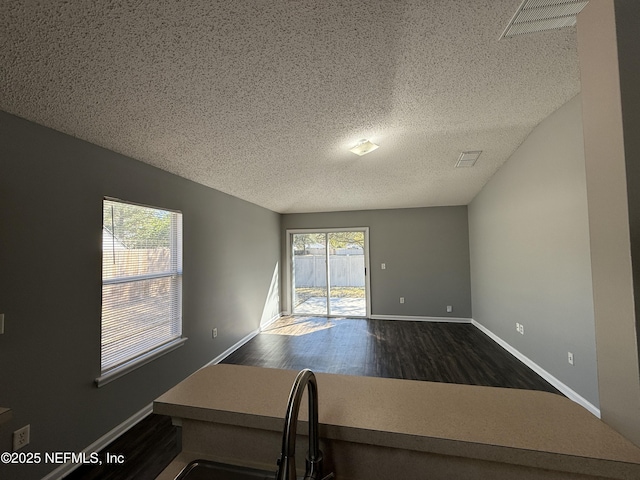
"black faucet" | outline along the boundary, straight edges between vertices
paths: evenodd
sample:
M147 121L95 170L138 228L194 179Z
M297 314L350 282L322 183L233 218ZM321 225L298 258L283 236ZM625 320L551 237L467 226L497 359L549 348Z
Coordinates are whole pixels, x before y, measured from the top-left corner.
M307 453L304 480L321 480L333 478L333 472L323 479L323 455L319 448L318 407L318 395L316 379L314 373L307 368L298 373L291 390L288 403L283 434L282 451L277 463L278 467L276 474L276 480L296 480L295 453L295 445L298 414L302 397L305 387L308 387L309 441L309 449Z

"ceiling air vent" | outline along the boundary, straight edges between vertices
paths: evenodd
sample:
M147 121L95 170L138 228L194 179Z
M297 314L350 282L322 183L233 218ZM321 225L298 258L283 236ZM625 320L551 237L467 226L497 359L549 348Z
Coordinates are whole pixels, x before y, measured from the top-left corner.
M482 152L483 151L465 151L467 152L462 152L455 166L456 168L467 167L473 167Z
M500 38L509 38L522 34L533 33L573 26L575 25L577 20L576 15L588 4L588 0L524 0L504 31Z

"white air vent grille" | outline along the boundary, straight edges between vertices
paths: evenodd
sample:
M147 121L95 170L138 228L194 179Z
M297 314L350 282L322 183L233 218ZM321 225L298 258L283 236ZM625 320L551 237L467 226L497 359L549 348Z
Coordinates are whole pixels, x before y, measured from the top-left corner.
M462 152L455 166L456 168L467 167L473 167L482 152L483 151L465 151L467 152Z
M516 13L503 33L501 38L509 38L517 35L558 29L576 25L576 15L588 4L588 0L524 0Z

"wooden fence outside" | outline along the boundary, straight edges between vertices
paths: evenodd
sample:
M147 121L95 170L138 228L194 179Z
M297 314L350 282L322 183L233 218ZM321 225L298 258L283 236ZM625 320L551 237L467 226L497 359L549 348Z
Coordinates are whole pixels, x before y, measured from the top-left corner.
M365 269L364 255L329 255L330 278L332 287L365 287L365 282L364 267ZM325 266L326 258L324 255L295 255L294 262L295 283L296 287L327 287Z

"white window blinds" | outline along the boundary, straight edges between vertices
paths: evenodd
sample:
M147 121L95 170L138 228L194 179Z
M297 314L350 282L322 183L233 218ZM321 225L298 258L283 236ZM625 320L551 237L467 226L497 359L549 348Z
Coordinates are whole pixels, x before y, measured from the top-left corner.
M103 246L101 360L101 374L104 375L121 368L181 337L182 329L181 285L182 281L182 217L180 213L105 199L103 203Z

